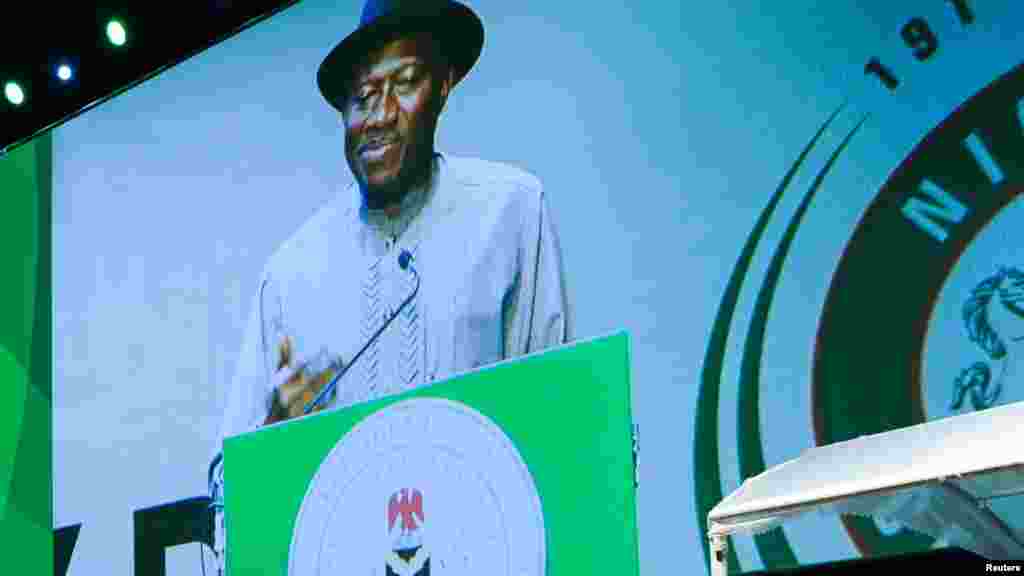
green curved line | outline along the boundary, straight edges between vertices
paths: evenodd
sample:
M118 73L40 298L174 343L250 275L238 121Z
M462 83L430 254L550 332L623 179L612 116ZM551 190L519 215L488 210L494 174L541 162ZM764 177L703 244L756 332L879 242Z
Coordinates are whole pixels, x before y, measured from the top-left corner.
M789 224L782 239L773 256L764 281L758 294L743 352L738 403L738 415L737 436L739 444L739 463L741 478L750 478L761 473L766 469L760 430L759 396L760 382L760 370L768 318L783 267L798 229L810 205L826 176L854 136L868 119L866 115L847 135L817 175ZM797 566L799 562L780 527L754 537L761 558L767 570Z
M709 567L709 551L707 538L703 537L707 516L711 509L723 499L719 461L718 436L718 419L719 393L730 325L736 309L740 291L753 259L754 254L772 215L791 181L827 128L844 108L844 103L825 121L805 147L781 181L768 204L763 210L745 243L740 256L730 276L716 315L703 364L701 381L698 393L694 443L694 478L698 533L702 535L701 539L706 567ZM728 551L729 572L738 572L740 567L735 551L730 545Z

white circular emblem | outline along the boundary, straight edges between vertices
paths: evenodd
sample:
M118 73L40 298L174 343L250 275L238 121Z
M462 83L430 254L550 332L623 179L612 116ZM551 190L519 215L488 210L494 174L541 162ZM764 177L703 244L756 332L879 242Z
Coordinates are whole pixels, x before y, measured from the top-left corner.
M511 440L492 421L464 404L442 399L414 399L393 404L366 418L345 435L326 457L309 486L295 523L289 558L289 576L349 574L411 576L423 573L428 562L430 573L446 575L544 576L546 563L545 529L541 502L531 475Z

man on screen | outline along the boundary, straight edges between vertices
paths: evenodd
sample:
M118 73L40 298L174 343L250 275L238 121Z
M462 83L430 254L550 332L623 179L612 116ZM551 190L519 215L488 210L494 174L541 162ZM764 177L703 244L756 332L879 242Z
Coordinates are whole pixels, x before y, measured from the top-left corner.
M358 28L331 51L320 66L316 80L323 96L340 114L344 129L344 152L355 182L297 231L271 256L264 270L242 346L220 439L302 414L308 408L341 407L414 388L444 377L569 341L571 334L571 316L565 288L559 244L539 180L512 166L439 154L433 147L437 123L450 93L476 62L483 45L483 23L466 5L446 0L368 0ZM219 445L209 473L215 501L223 493ZM323 387L342 370L344 374L328 395ZM218 549L223 550L222 524L218 518Z

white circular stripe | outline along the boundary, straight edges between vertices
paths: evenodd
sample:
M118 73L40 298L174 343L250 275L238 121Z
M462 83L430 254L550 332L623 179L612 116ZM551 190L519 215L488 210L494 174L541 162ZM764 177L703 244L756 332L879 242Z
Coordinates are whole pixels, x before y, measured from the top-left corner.
M443 570L446 575L491 574L513 576L540 576L545 574L546 558L545 528L541 504L534 482L513 443L492 421L464 404L442 399L413 399L392 405L366 418L342 438L325 459L310 484L296 520L289 557L289 575L334 574L338 571L382 575L392 553L386 517L388 498L403 487L419 490L423 496L423 536L433 570Z

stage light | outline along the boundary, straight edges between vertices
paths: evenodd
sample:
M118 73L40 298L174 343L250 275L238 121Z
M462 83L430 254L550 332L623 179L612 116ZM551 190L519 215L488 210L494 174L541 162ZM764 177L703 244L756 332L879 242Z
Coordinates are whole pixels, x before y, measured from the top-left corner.
M22 104L25 99L24 91L18 83L10 81L5 84L4 91L6 99L13 105L18 106Z
M119 20L113 19L108 22L106 29L107 39L115 46L123 46L126 41L126 31L124 25Z
M65 82L69 81L72 78L73 74L72 68L68 64L63 64L58 67L57 72L57 77L61 80Z

